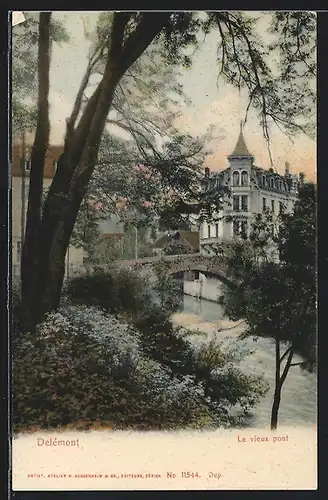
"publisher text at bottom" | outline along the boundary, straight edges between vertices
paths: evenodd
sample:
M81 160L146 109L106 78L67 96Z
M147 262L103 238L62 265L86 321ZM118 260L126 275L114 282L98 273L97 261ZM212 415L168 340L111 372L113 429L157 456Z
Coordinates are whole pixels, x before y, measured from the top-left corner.
M30 473L26 475L30 479L173 479L186 479L195 480L203 478L206 478L219 480L223 475L219 472L210 472L201 475L198 471L181 471L177 473L170 471L163 474L161 473L131 473L127 472L123 473L76 473L72 474L60 473L51 473L47 474L41 473Z

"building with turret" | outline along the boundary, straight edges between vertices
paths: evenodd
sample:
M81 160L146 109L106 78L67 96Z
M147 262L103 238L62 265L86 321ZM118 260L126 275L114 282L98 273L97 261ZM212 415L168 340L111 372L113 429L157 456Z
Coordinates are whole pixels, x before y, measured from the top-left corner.
M287 212L292 212L297 197L299 180L297 176L291 174L289 164L285 163L285 174L280 176L273 168L265 169L254 164L254 156L249 152L244 139L243 131L241 126L237 143L233 151L228 157L229 166L221 172L211 172L207 168L207 174L209 178L210 189L219 189L224 186L229 188L229 195L225 195L222 209L213 222L204 220L200 227L200 247L202 253L212 253L216 245L233 238L238 238L242 233L249 234L250 226L254 214L262 213L268 209L277 215L283 210Z

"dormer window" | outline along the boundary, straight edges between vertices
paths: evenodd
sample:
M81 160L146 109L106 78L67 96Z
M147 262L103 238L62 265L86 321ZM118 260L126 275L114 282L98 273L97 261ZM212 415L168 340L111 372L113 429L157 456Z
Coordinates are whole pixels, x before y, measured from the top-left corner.
M241 185L243 186L247 186L248 184L248 172L246 171L242 171L241 176Z
M233 174L233 186L239 186L240 184L240 175L238 171L235 171Z
M30 171L31 169L31 160L29 159L30 160L26 160L25 163L25 169L26 171Z

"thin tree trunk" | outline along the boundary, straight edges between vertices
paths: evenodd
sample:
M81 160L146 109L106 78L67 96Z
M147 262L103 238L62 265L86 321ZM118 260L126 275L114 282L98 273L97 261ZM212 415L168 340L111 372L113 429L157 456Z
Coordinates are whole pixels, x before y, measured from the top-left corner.
M35 309L36 305L34 299L33 288L37 273L39 244L39 235L41 220L41 208L43 189L44 164L49 141L50 130L49 115L49 104L48 100L49 94L50 47L51 49L50 32L51 12L42 12L39 16L38 72L38 78L39 82L38 91L38 117L34 141L31 156L31 164L25 238L23 248L21 277L22 281L22 298L23 314L28 325L32 326L35 318Z
M271 417L271 429L274 430L277 428L278 422L278 414L280 405L281 397L281 393L283 385L287 377L289 370L292 365L292 362L294 354L294 348L293 339L291 340L291 344L284 354L280 358L280 342L277 338L275 339L276 345L276 362L275 385L275 390L273 403ZM310 301L311 295L311 289L307 295L303 305L302 310L298 317L294 326L294 336L305 314ZM282 374L280 374L282 360L288 355L286 363L284 368Z
M292 344L280 358L280 341L276 338L276 364L275 387L275 391L272 409L271 420L271 429L274 430L277 428L278 422L278 414L280 406L282 388L288 374L294 354L294 349ZM281 368L281 364L283 360L287 355L288 352L288 357L284 368L282 374L280 374Z
M271 429L274 430L277 428L278 422L278 415L281 398L280 370L281 363L280 354L280 341L276 337L275 342L275 389L273 402L271 416Z

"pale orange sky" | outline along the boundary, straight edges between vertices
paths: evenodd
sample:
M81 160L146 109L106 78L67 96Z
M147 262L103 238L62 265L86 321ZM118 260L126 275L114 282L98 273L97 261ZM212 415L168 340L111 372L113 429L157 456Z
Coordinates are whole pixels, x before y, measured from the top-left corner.
M208 166L215 171L227 167L227 155L232 152L238 137L240 120L244 118L247 102L246 96L240 96L236 90L222 82L217 85L217 72L216 49L219 35L215 32L210 34L194 58L193 68L184 71L181 80L185 92L191 101L191 105L182 109L183 116L178 123L180 130L195 135L203 134L210 125L214 126L214 139L209 146L213 153L207 160ZM54 46L52 55L50 104L51 108L51 139L54 144L62 142L65 129L65 118L70 114L74 99L86 67L88 44L85 40L83 18L88 20L90 26L95 22L97 13L67 12L63 13L57 12L53 15L65 21L71 37L70 43L60 47ZM283 173L285 161L289 162L293 172L305 171L307 177L314 180L316 176L316 142L303 135L293 139L293 144L278 128L273 128L271 135L271 148L275 168ZM255 164L268 169L270 165L266 144L255 112L251 111L243 132L250 152L255 156ZM260 21L259 28L262 34L266 21L265 16Z

